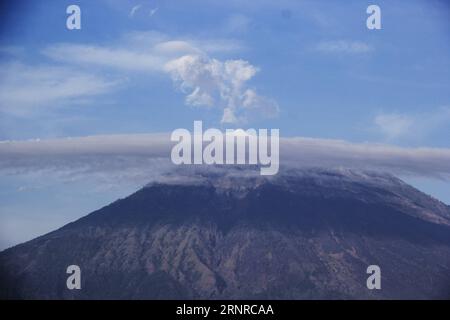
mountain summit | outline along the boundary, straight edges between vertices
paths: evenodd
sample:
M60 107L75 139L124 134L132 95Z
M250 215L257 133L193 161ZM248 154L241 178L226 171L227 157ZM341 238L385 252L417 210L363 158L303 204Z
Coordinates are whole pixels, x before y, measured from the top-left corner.
M284 171L273 177L262 177L250 170L237 169L229 170L209 169L174 173L148 185L124 199L119 200L55 231L0 253L0 298L87 299L175 299L179 298L232 299L406 299L450 298L450 208L389 174L345 170L304 169ZM81 290L69 290L66 286L66 267L77 264L81 270ZM367 269L372 264L381 268L381 290L369 290L366 285Z

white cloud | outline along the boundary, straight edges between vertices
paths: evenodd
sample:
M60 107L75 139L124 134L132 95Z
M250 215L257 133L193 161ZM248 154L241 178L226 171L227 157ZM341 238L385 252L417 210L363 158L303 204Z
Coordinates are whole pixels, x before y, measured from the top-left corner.
M88 64L103 67L117 68L118 69L132 71L159 71L164 63L164 58L163 56L136 50L121 48L113 48L97 46L70 44L59 44L46 48L43 53L54 60L84 65Z
M409 133L413 128L414 124L414 120L410 116L399 114L380 114L375 117L374 122L379 129L381 133L389 139L394 139Z
M2 64L0 70L0 111L17 115L28 115L44 107L48 108L57 107L57 104L65 104L77 101L84 98L106 93L118 84L116 81L108 81L98 76L64 67L57 67L44 65L38 66L31 66L18 63Z
M163 72L165 63L189 54L202 55L206 55L214 53L227 53L240 50L244 47L237 41L225 39L202 40L186 39L170 39L166 35L155 32L133 32L125 36L118 45L109 45L109 46L61 43L49 46L42 51L42 53L53 60L83 66L89 65L94 66L112 68L124 71L143 72Z
M165 35L155 32L133 32L124 37L120 44L107 46L63 43L52 45L44 49L42 53L53 60L73 64L106 67L129 71L155 72L162 71L164 64L171 60L178 58L188 54L205 55L216 53L227 53L240 50L244 47L237 41L225 39L202 40L186 39L170 39Z
M450 108L446 107L442 107L423 113L413 113L409 114L395 113L381 113L375 116L374 121L375 128L388 140L413 139L417 140L432 133L433 132L450 125Z
M256 73L258 69L246 61L240 60L234 60L220 61L204 55L186 55L176 59L169 61L165 66L166 71L170 73L172 78L182 91L187 93L186 103L195 106L205 106L210 107L215 106L223 109L222 123L233 123L245 121L254 114L275 115L278 110L278 105L273 101L259 95L253 90L247 88L247 83Z
M155 54L157 54L167 56L179 56L180 54L189 53L201 53L201 50L197 48L190 43L186 41L182 40L169 40L171 41L166 41L156 44L154 47Z
M315 48L315 50L321 52L325 53L346 54L356 54L367 53L373 51L372 47L366 43L358 41L337 40L335 41L324 41L319 43Z
M158 7L151 9L149 13L150 18L151 17L155 15L158 10Z
M247 48L240 41L228 39L213 39L203 40L193 39L191 40L187 40L191 43L196 47L209 54L218 53L230 53L239 52L244 50Z
M225 32L234 33L242 33L247 31L250 25L251 21L246 15L240 14L232 14L226 21L223 28Z
M138 10L143 6L141 5L135 5L135 7L134 5L130 11L129 16L130 17L132 17L130 18L134 17L134 16Z
M0 54L3 54L15 57L18 57L24 54L24 48L19 46L0 46Z
M140 4L132 7L129 14L129 17L132 18L136 15L138 11L140 11L144 9L144 6L141 4ZM158 11L158 7L153 8L149 9L148 14L149 17L153 17L156 13Z

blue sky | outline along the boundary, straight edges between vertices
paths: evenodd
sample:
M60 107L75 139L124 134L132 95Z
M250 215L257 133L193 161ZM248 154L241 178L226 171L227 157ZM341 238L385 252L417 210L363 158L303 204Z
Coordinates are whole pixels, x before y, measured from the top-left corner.
M450 97L449 20L448 4L442 1L377 2L382 11L382 30L368 30L365 26L367 1L351 1L343 5L338 1L280 1L277 5L264 1L258 6L236 2L214 5L199 1L154 2L150 1L20 1L3 12L9 18L3 19L2 47L11 51L2 51L1 62L5 64L19 61L27 66L74 66L68 61L56 61L42 53L46 48L60 43L98 46L106 48L123 48L131 32L158 32L168 40L230 43L231 48L209 54L213 59L243 59L260 69L250 81L250 86L279 103L280 111L277 118L258 122L251 121L248 126L269 126L282 128L282 134L345 139L352 141L379 141L414 146L422 145L448 147L449 123L435 124L431 118L447 115ZM73 136L95 134L169 131L179 126L190 127L194 119L201 118L212 126L218 126L221 118L213 111L185 106L183 94L176 90L170 78L164 74L104 68L91 64L74 64L78 70L95 74L99 77L122 82L98 95L73 97L90 101L57 107L53 105L62 101L52 100L31 115L1 114L0 139L18 139ZM72 3L79 4L82 10L82 30L70 31L65 28L65 8ZM381 116L404 120L403 129L389 130L390 121L376 122ZM134 14L130 16L132 8L140 5ZM150 17L151 9L158 10Z
M107 0L85 1L20 1L3 4L0 16L0 140L44 139L98 135L168 132L180 127L191 128L194 120L203 120L207 127L236 127L279 128L282 135L344 140L353 143L375 143L406 147L450 148L450 5L445 1L265 1L246 3L239 1L130 1ZM48 182L40 189L21 188L37 178L6 175L0 184L1 220L21 215L20 222L14 220L4 234L15 235L14 225L30 226L46 214L48 223L36 232L23 231L17 240L5 235L0 241L10 244L49 230L129 193L138 186L131 183L119 188L97 190L95 181L70 183ZM420 188L450 204L450 194L447 181L413 177L408 179ZM66 7L75 3L81 7L82 30L66 30ZM381 7L382 30L366 29L366 8L371 3ZM184 70L186 66L217 70L235 70L214 80L214 86L209 85L209 70L194 79ZM250 108L233 108L235 121L224 121L227 107L248 101ZM202 57L196 60L182 61L176 60L185 55ZM24 215L33 207L43 214ZM58 214L59 207L71 207L62 216ZM53 208L48 207L48 194L52 194ZM94 196L85 194L89 188L95 189Z

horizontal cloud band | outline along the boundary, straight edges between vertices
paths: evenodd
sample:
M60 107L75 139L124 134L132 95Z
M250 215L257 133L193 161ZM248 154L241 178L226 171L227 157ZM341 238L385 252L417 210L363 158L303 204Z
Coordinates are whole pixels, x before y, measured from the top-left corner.
M52 172L73 178L82 175L101 175L104 179L108 176L113 179L120 178L136 179L143 183L173 168L170 159L170 153L174 142L170 142L170 134L110 135L58 139L19 141L0 141L0 174L14 174L39 171ZM332 140L296 137L280 139L280 167L324 167L331 168L342 167L365 170L379 170L396 174L421 176L450 179L450 148L406 148L379 144L359 143L352 143L340 140Z

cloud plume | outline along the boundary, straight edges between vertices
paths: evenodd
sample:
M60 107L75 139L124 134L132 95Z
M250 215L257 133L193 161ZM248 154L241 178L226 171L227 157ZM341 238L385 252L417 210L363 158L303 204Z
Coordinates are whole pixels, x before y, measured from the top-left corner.
M185 55L185 56L169 61L164 68L171 74L172 78L179 86L182 91L187 93L186 100L186 104L194 106L219 107L223 109L221 123L234 123L244 121L248 119L249 113L262 114L266 116L272 116L277 114L278 110L278 106L274 101L258 95L254 90L247 87L246 83L257 73L258 69L246 61L240 60L228 60L224 62L204 56L196 55Z

